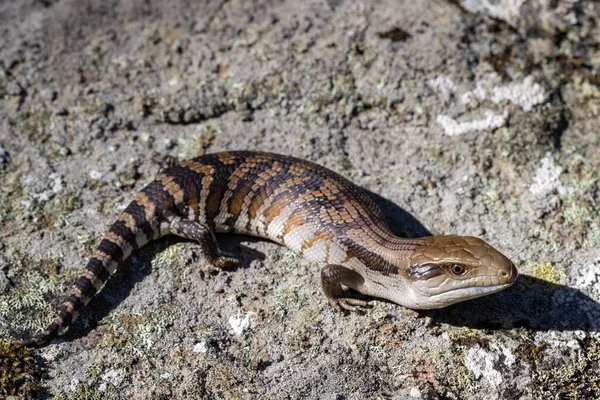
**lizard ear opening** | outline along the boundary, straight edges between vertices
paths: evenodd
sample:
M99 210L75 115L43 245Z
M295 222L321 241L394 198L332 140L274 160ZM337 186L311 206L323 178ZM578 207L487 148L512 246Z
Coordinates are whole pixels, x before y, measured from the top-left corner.
M416 265L408 268L408 277L413 281L422 281L430 279L434 277L438 276L443 273L439 265L431 263L424 264Z

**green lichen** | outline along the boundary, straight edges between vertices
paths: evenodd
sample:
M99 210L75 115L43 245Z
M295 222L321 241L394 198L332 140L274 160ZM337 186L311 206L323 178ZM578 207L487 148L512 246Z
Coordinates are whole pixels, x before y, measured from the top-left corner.
M83 400L99 400L105 397L105 393L100 392L94 389L93 387L86 383L80 383L76 388L77 398Z
M211 126L202 126L201 131L199 134L194 135L183 138L179 141L179 151L178 156L181 160L185 160L203 155L213 142L219 130Z
M466 367L462 366L459 366L453 369L453 374L448 375L448 381L453 388L457 389L461 392L463 392L473 383L473 379L472 375Z
M584 105L590 110L594 116L599 115L600 111L600 91L596 84L591 83L586 77L578 75L574 75L571 80L570 84L574 85L574 90L578 92L580 95Z
M88 375L91 377L98 377L103 372L103 368L101 364L102 363L96 362L89 367L88 371Z
M559 284L561 281L561 273L554 267L548 263L542 263L535 268L531 273L531 276L545 281L554 284Z
M561 202L563 206L553 215L548 219L552 222L553 229L557 234L557 238L562 245L567 244L577 247L592 247L600 244L600 208L596 200L599 194L598 182L599 178L597 172L600 167L597 160L588 158L578 154L576 149L566 149L563 164L565 166L569 184L566 191L559 196Z
M437 145L437 146L424 149L424 154L427 158L429 165L438 165L441 167L447 167L451 166L452 162L446 153L446 149L441 145Z
M0 222L4 227L7 222L15 219L15 216L22 212L24 207L18 200L25 198L24 189L21 183L22 173L15 173L3 179L3 186L0 190L0 211Z
M15 251L8 259L7 277L16 284L6 292L0 295L0 315L4 315L8 323L0 327L0 336L8 336L15 332L36 331L45 327L50 321L53 316L54 308L48 301L64 291L60 283L64 279L70 279L71 275L65 274L59 278L60 263L57 258L35 259Z
M548 294L552 293L561 288L560 283L565 279L565 274L561 266L557 266L547 263L535 264L530 262L525 265L524 270L523 279L519 279L518 286L522 291L526 291L537 285L542 289L544 298L547 298Z
M54 199L46 205L46 202L36 203L33 212L36 218L38 227L45 229L50 228L54 228L58 229L68 227L68 215L74 210L79 208L83 205L79 191L69 190L66 193Z
M598 366L600 359L600 342L588 336L584 339L586 351L573 362L551 368L544 365L543 357L544 343L538 346L528 345L523 345L532 349L520 349L525 352L524 360L534 364L536 373L532 377L532 382L526 390L528 397L533 398L562 398L567 399L600 398L600 370Z
M310 310L300 311L292 322L291 326L290 335L288 336L287 345L291 348L295 350L311 347L310 339L313 329L320 323L323 318L321 314Z
M20 117L16 121L16 127L19 132L25 135L38 150L43 154L45 154L45 150L44 145L50 136L49 129L53 113L45 107L36 108L26 104L25 107L20 113Z
M479 338L482 333L480 329L474 329L466 327L460 327L458 328L451 329L448 333L450 339L455 345L459 345L467 347L471 347L476 344L480 342Z
M4 397L7 396L16 396L20 398L35 398L41 387L42 371L30 350L13 341L0 339L0 395Z

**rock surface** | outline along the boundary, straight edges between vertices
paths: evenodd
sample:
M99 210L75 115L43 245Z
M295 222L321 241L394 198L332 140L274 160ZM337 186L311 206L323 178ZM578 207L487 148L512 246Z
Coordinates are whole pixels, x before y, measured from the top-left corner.
M347 0L273 1L131 1L29 0L0 3L0 306L0 337L19 339L44 326L111 222L158 170L152 156L170 154L185 158L224 149L259 149L305 157L337 171L410 213L419 222L400 227L412 233L479 235L514 260L523 276L506 292L432 312L418 313L375 300L367 314L344 316L331 310L321 292L318 269L272 243L244 237L220 237L223 249L242 258L244 268L211 275L197 245L173 238L149 245L126 262L65 337L37 353L48 370L42 398L176 398L480 399L599 398L600 345L600 215L599 210L600 128L600 4L594 1L351 1Z

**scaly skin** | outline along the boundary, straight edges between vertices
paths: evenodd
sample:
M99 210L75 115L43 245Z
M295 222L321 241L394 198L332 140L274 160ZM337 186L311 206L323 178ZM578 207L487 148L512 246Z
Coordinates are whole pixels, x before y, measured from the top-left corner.
M177 164L174 158L166 158L155 180L135 195L134 199L113 224L93 255L55 319L48 328L24 343L28 346L40 346L48 343L71 324L113 273L119 264L144 245L165 235L172 234L197 240L210 263L219 268L237 264L237 259L220 255L214 232L228 232L246 234L270 239L287 247L309 260L322 265L322 288L334 307L354 310L367 304L342 285L365 295L384 298L413 309L433 309L499 291L511 285L519 274L512 262L482 240L473 237L445 236L417 238L403 238L395 236L388 227L383 215L366 192L338 174L316 164L287 156L253 151L237 151L206 155Z

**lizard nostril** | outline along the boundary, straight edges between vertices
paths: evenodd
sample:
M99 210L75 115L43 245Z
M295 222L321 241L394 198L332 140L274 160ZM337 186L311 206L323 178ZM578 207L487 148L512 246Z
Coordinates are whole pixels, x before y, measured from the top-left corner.
M510 274L508 272L504 271L500 273L500 277L504 279L507 279L508 278Z

